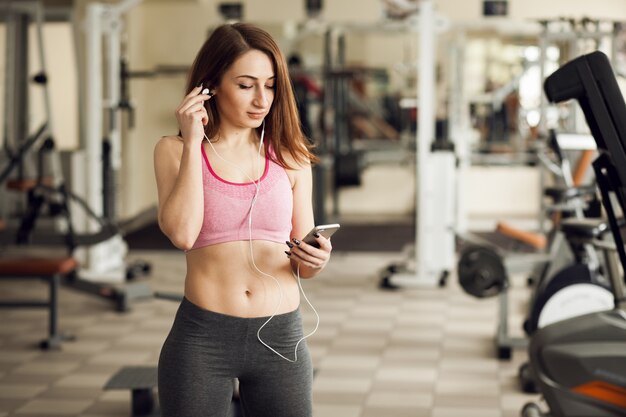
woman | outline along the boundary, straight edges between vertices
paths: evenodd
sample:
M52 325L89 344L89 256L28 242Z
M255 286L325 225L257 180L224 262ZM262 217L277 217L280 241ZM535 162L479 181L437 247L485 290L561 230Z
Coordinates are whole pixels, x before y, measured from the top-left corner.
M309 278L319 273L328 262L332 248L329 240L318 235L319 249L300 241L313 226L311 162L315 160L299 127L296 107L285 60L274 40L264 31L246 23L219 26L201 48L191 69L186 95L176 111L180 135L161 138L155 147L154 160L159 202L159 225L175 246L186 251L187 272L183 299L160 355L158 391L163 417L227 416L233 389L232 380L238 377L240 398L245 415L254 417L311 416L312 365L306 345L298 308L300 300L298 277Z

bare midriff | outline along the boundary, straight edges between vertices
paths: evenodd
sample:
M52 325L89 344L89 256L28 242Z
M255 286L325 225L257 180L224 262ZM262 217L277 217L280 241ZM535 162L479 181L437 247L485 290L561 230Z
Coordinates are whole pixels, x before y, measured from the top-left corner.
M255 239L252 243L253 258L249 241L235 241L217 244L191 250L186 253L187 273L184 292L187 299L198 306L211 311L238 317L261 317L290 312L296 310L300 300L298 283L291 271L291 263L284 252L287 248L285 244ZM261 272L254 267L253 261Z

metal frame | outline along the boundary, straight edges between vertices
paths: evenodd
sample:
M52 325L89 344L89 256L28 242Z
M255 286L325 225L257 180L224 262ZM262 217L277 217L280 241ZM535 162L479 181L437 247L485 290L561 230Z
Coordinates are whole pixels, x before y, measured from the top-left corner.
M87 5L84 25L85 43L85 86L82 94L85 106L83 133L86 156L87 185L86 190L86 201L98 216L107 216L110 220L116 217L116 202L112 187L104 191L103 166L103 140L108 140L110 144L110 158L113 181L118 177L121 164L121 117L118 110L120 99L120 72L122 19L123 15L143 0L124 0L114 5L99 3L91 3ZM126 243L119 234L108 240L88 248L78 257L84 257L84 266L80 272L81 278L94 281L120 282L126 279L126 266L124 260L128 250ZM86 218L85 228L89 232L96 232L100 227L98 223ZM103 88L106 76L106 90ZM106 199L103 191L108 192ZM108 128L104 130L106 120ZM105 119L105 111L109 115Z
M416 180L416 239L413 248L408 248L409 259L384 269L381 274L386 286L393 287L400 285L434 286L440 283L453 267L455 259L454 228L456 212L456 157L454 152L439 151L435 152L430 148L434 140L436 122L434 108L435 96L436 34L446 28L447 21L435 13L433 0L421 0L419 8L419 13L416 19L411 17L402 21L394 21L372 24L306 24L298 36L302 37L307 33L325 33L325 70L331 69L334 63L341 64L345 46L342 35L346 31L360 33L399 33L404 32L415 33L419 40L419 84L416 92L419 111L419 127L415 138L417 153L416 170L415 174ZM326 152L339 152L339 132L335 132L335 136L321 144ZM325 104L328 105L333 92L333 86L325 85ZM338 56L335 63L332 48L333 37L338 37L337 52ZM335 205L333 214L337 215L337 190L333 189L333 193ZM342 109L335 113L335 120L341 120ZM438 186L433 183L432 178L438 178ZM441 216L443 206L445 215Z
M48 301L30 299L17 301L0 301L0 308L44 308L48 309L48 337L40 342L40 347L43 349L60 350L62 341L69 341L74 340L73 336L59 332L58 327L58 290L62 276L59 274L46 275L42 274L35 274L31 275L20 275L10 276L0 275L0 280L18 280L25 279L32 280L34 279L47 281L48 285Z
M624 357L618 349L624 340L623 275L612 275L611 279L616 303L615 309L574 318L547 327L534 335L531 341L529 352L530 363L541 393L549 408L545 414L536 403L527 403L522 410L522 416L554 416L577 415L592 415L622 415L624 410L618 403L600 398L586 399L569 383L574 373L580 382L592 381L596 384L615 383L615 374L602 375L595 371L623 362ZM626 199L624 195L625 171L623 162L626 155L623 143L626 133L626 129L616 121L626 113L626 106L616 81L609 73L612 69L607 56L597 51L568 62L545 80L544 90L549 101L557 103L575 99L584 113L601 154L593 163L594 170L621 264L626 266L626 254L618 220L626 206ZM551 367L548 373L545 364L545 350L557 345L560 353L551 356ZM597 356L586 361L584 354L590 357L592 352ZM607 355L596 355L605 349L609 349ZM614 353L610 351L610 346L615 346Z
M443 284L449 272L453 269L456 256L455 252L456 190L456 156L454 151L446 150L433 151L431 147L435 139L435 131L436 117L435 113L436 81L435 77L437 32L444 29L445 21L435 13L433 0L422 0L420 4L416 30L419 40L418 88L417 92L419 113L416 140L416 213L415 230L416 240L409 259L400 265L394 265L392 269L383 272L385 282L384 286L415 286L432 287Z
M562 61L567 61L583 53L581 42L594 41L599 45L595 49L600 49L599 44L607 40L611 41L610 56L612 62L617 54L615 38L617 34L617 22L602 20L593 21L586 19L579 20L561 19L539 21L542 27L539 43L540 49L540 72L542 81L547 77L545 66L547 59L547 51L548 47L557 43L567 44L568 54ZM571 111L569 120L569 131L579 131L585 122L576 116L580 111L574 103L569 103ZM546 97L542 93L540 106L541 116L539 127L544 133L550 127L546 125L546 115L548 104ZM610 26L610 30L606 29Z
M594 21L586 19L579 21L561 18L557 19L540 21L542 29L539 39L540 55L539 59L540 79L544 81L549 74L546 73L547 51L548 47L559 43L567 45L568 55L560 60L564 62L570 60L586 51L582 51L581 42L595 41L599 47L603 41L610 40L610 58L613 63L617 54L617 45L615 41L618 31L618 22L603 20ZM571 132L577 132L586 130L585 120L581 117L581 111L575 103L569 102L569 116L567 122L567 129ZM543 93L540 100L540 115L539 128L540 132L547 132L552 126L548 126L547 115L549 104ZM539 211L540 215L539 222L540 230L545 233L545 209L543 200L540 200L540 206ZM540 170L540 185L542 189L546 183L545 172Z
M27 88L20 88L28 85L27 79L28 75L29 57L27 53L28 35L28 27L31 22L37 22L38 55L42 72L45 73L45 58L43 44L42 26L43 22L43 12L40 1L21 1L10 1L2 5L0 12L6 21L6 54L5 103L4 146L14 152L19 149L28 136L28 93ZM51 114L47 89L44 89L44 109L48 127L50 127Z
M501 256L505 269L510 275L525 272L531 272L531 278L541 281L545 278L551 278L571 260L571 253L563 232L556 230L552 239L547 252L529 253L521 253L507 252L488 240L469 233L459 235L464 240L493 249ZM498 295L498 317L495 343L498 359L511 359L513 349L524 349L527 345L529 340L525 337L513 337L509 331L509 300L508 293L510 286L510 281ZM558 134L556 138L560 148L565 151L570 150L595 150L595 144L589 135ZM569 160L564 156L561 161L561 166L554 167L555 174L561 177L565 186L574 187ZM582 219L584 215L582 202L572 201L566 204L552 206L553 209L559 208L571 212L575 218ZM599 267L600 261L594 248L590 245L586 245L589 266L593 271ZM539 160L546 165L553 163L539 153ZM539 281L536 285L541 285Z
M335 64L340 65L345 51L343 33L414 33L419 41L418 74L419 81L416 93L418 106L420 110L415 145L417 152L415 177L416 181L415 218L416 236L415 243L407 248L408 259L381 270L382 287L415 286L433 287L441 283L454 266L455 258L455 224L457 220L457 184L456 155L452 149L431 149L435 136L436 117L434 107L436 94L435 87L436 50L437 33L446 29L448 24L447 20L435 13L434 0L421 0L419 7L419 13L401 21L389 21L372 23L335 23L329 24L312 21L307 22L297 34L296 39L311 33L324 34L324 70L329 71ZM323 151L331 153L340 151L338 135L346 133L342 131L324 139L320 147ZM324 103L326 107L332 107L333 86L326 84L325 88ZM334 216L338 215L337 206L337 190L333 188ZM335 122L341 119L344 109L339 109L335 114ZM323 200L319 194L315 204L320 206ZM338 94L346 94L341 89ZM316 214L321 211L318 206ZM321 179L322 175L315 176ZM337 39L337 44L332 43Z
M120 99L120 57L121 15L137 4L139 0L126 1L109 7L95 3L89 5L84 28L86 37L95 47L86 56L84 75L94 87L81 90L87 98L81 98L81 110L87 109L84 115L81 111L82 144L88 156L87 175L81 170L77 183L87 180L88 203L64 188L57 152L52 151L54 176L58 183L48 189L38 186L45 192L56 192L63 195L64 204L68 204L70 195L82 208L74 214L85 214L81 219L74 215L70 221L68 207L64 219L55 219L55 228L32 232L29 236L33 244L69 246L72 250L77 246L95 245L94 248L78 248L74 254L80 260L83 267L73 278L64 282L73 288L115 301L118 311L127 311L130 300L152 297L152 292L145 282L136 282L115 286L133 276L149 272L149 265L138 262L130 268L125 264L126 246L118 230L112 225L115 221L114 210L104 210L108 200L112 189L103 190L103 123L107 122L106 134L113 140L111 163L117 171L120 165L120 116L118 111ZM27 48L28 23L37 23L38 53L42 74L46 75L42 32L44 20L61 20L74 22L75 41L79 36L77 21L72 9L68 7L55 8L52 14L43 9L43 1L3 2L0 13L6 15L8 33L7 40L7 63L11 63L7 71L7 103L17 103L6 106L7 116L4 133L10 149L9 166L0 172L0 183L20 164L24 156L50 135L51 108L47 88L44 88L44 109L48 120L35 134L28 137L28 95L26 90L28 73ZM16 228L9 226L0 236L0 243L14 244ZM103 55L107 58L106 102L103 90ZM102 41L104 36L108 54L103 54ZM110 113L107 121L103 115L104 109ZM74 222L76 227L78 233L73 233ZM9 199L1 198L3 205Z

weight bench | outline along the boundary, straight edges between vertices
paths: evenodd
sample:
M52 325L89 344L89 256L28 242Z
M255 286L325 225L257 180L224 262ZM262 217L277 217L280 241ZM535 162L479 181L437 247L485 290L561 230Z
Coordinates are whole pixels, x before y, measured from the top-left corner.
M61 278L70 274L77 268L78 263L74 258L68 256L52 258L31 257L11 258L0 258L0 280L40 279L49 282L49 295L48 300L38 300L0 301L0 308L47 308L49 312L49 323L48 338L43 340L40 344L41 349L61 349L61 341L73 340L73 337L59 333L57 325L58 313L58 290Z
M109 379L104 388L106 390L131 390L131 408L133 417L160 417L160 410L155 401L155 392L158 380L157 367L153 366L129 366L121 369ZM241 417L241 407L240 409L237 390L235 390L231 406L231 413L232 417Z
M129 366L121 369L109 379L104 388L106 390L131 390L131 402L132 416L140 416L159 415L152 413L156 411L154 389L157 385L157 368L149 366Z

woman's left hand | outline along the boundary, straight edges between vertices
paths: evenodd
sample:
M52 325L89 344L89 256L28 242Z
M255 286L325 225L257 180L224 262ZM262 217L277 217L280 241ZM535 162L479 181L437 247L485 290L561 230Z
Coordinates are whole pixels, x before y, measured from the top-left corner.
M301 241L295 238L291 241L286 243L289 248L286 252L288 257L302 267L304 266L314 270L320 270L324 268L329 261L332 248L331 240L320 235L316 238L319 248Z

